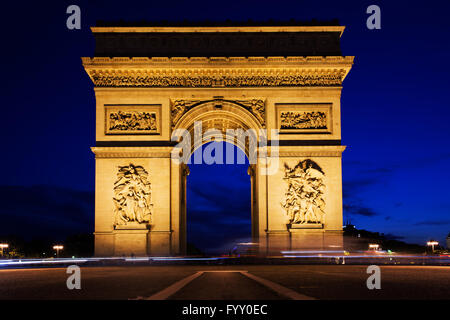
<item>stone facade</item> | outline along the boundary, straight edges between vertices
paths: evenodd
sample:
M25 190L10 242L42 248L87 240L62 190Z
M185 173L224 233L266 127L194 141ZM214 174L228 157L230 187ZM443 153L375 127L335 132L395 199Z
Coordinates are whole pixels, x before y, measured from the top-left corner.
M171 160L174 144L171 140L172 132L177 129L186 129L192 132L194 121L202 121L204 129L214 128L223 132L227 129L268 129L268 156L260 158L249 168L252 192L252 237L260 243L261 252L274 253L282 249L342 247L342 188L341 155L345 148L341 143L341 126L340 101L342 82L352 66L353 57L334 56L280 57L212 57L205 51L202 57L119 57L105 57L83 58L83 66L95 85L96 109L96 146L92 148L96 158L95 233L95 248L97 256L126 255L174 255L186 253L186 177L189 172L187 166ZM343 32L343 27L294 27L289 31L320 37L327 32ZM122 38L137 31L143 40L154 35L163 36L158 28L127 27L120 31ZM103 47L109 33L118 32L118 28L97 27L92 30L100 34ZM252 32L282 32L273 27L253 27ZM278 156L269 144L279 138ZM268 175L263 174L276 164L276 171ZM184 31L173 28L172 32L193 32L192 28ZM247 32L245 26L232 32ZM194 32L207 32L199 26ZM217 27L215 32L226 32L223 28Z

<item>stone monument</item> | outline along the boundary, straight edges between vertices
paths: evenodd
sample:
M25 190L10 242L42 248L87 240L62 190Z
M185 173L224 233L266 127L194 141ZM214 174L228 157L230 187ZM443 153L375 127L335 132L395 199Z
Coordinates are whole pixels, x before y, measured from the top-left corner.
M95 155L96 172L95 215L95 252L97 256L142 255L178 255L186 252L186 177L189 172L187 165L170 159L177 142L171 139L174 130L183 129L193 133L195 122L201 122L203 132L213 128L224 133L229 129L266 131L267 146L258 145L258 153L264 154L249 166L252 203L251 209L252 235L263 253L275 253L281 250L304 248L342 248L342 186L341 157L345 147L341 143L341 127L340 100L343 81L353 65L353 57L342 56L339 41L345 27L334 24L306 24L298 23L271 25L264 24L192 25L143 25L103 23L92 28L96 43L95 56L82 58L83 65L94 85L96 104L96 146L91 148ZM240 145L248 154L249 146ZM272 151L276 141L277 153ZM277 169L269 173L274 164Z

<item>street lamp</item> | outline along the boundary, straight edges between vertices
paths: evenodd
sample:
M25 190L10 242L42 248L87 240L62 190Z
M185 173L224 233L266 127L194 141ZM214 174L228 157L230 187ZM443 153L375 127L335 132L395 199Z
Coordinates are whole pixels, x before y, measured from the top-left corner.
M432 251L434 254L434 246L440 245L439 244L438 242L434 240L431 240L427 242L427 246L431 246L432 247Z
M58 259L59 254L59 251L64 249L64 246L60 245L56 245L52 247L54 248L52 249L56 250L57 253L56 254Z
M4 243L2 243L1 245L0 243L1 253L1 257L3 257L3 250L9 247L9 245Z
M369 249L371 249L375 251L377 251L379 248L379 244L369 244Z

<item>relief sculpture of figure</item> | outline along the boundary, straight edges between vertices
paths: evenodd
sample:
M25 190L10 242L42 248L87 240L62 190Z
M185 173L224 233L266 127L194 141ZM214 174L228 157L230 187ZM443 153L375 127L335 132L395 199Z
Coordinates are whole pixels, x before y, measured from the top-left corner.
M186 105L184 100L177 100L173 102L171 114L172 118L172 123L175 124L181 117L186 110Z
M327 129L327 122L326 113L317 111L311 112L283 112L280 114L281 122L281 129Z
M253 99L249 100L236 100L236 102L240 103L240 104L245 106L253 115L255 115L260 122L264 127L265 123L265 107L264 100L258 99Z
M265 111L264 102L263 100L253 99L249 102L249 103L252 113L256 115L258 119L264 126L264 115Z
M117 111L110 114L109 121L109 130L113 132L116 131L157 131L156 113L130 111L130 112Z
M171 111L172 125L174 125L180 120L183 115L199 102L201 101L197 100L185 100L179 99L181 100L174 100L172 104Z
M323 182L324 172L314 161L307 159L298 163L294 168L291 168L285 163L285 174L284 178L288 185L285 195L285 201L280 205L285 209L287 216L288 224L319 224L323 222L325 211L325 202L323 198L325 187Z
M146 223L150 223L150 219L152 214L153 205L151 203L151 185L148 181L148 172L141 166L137 166L130 164L127 166L120 166L117 175L117 179L114 185L114 195L113 200L115 207L114 211L115 215L115 220L114 225L125 225L129 222Z

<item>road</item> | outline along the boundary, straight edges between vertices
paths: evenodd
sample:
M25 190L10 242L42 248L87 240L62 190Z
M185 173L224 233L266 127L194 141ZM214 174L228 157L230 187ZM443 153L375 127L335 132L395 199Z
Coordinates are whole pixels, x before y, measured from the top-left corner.
M39 299L64 300L79 299L152 299L197 300L267 300L292 299L450 299L450 267L424 266L381 266L381 290L367 290L366 281L369 276L366 272L367 266L347 265L306 265L198 266L127 266L81 267L81 290L68 290L66 286L67 275L65 268L10 269L0 270L0 299Z

